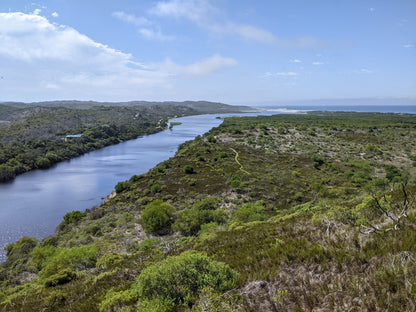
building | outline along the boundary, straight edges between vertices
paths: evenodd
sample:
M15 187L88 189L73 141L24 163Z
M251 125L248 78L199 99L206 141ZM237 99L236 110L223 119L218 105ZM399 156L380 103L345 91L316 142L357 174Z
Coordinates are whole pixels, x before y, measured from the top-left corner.
M74 135L69 135L65 136L64 141L66 142L74 140L76 140L82 137L83 134L76 134Z

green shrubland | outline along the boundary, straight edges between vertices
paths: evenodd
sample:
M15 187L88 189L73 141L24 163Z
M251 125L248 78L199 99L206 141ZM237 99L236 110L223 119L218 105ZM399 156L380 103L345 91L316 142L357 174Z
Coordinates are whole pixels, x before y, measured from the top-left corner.
M225 119L224 123L203 136L182 145L175 156L142 175L133 177L118 191L116 196L85 212L75 211L65 215L56 235L41 242L26 236L7 247L8 260L0 266L0 308L5 311L316 311L413 311L416 304L416 214L415 208L416 180L415 153L412 148L416 139L416 118L412 115L319 112L303 115L284 115Z

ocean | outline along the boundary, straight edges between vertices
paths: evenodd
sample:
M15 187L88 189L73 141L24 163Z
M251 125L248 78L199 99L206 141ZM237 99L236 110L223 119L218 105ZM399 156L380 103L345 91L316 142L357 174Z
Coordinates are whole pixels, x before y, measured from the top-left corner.
M273 111L285 113L308 111L329 111L352 112L367 112L390 113L397 113L416 114L416 105L284 105L281 104L277 105L268 105L256 107L254 108L260 108L265 109L269 111Z

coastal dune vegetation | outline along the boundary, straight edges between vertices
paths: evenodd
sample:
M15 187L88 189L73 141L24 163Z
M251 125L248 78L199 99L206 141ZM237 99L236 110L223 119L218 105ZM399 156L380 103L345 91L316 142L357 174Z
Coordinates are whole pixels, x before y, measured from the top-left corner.
M54 236L39 242L36 238L24 237L6 248L8 259L0 267L0 310L5 311L320 311L414 311L416 307L416 149L416 119L414 115L399 114L326 112L311 112L307 114L290 114L254 117L226 118L223 123L206 134L181 145L175 156L161 163L148 172L117 184L115 195L87 211L74 211L65 215Z

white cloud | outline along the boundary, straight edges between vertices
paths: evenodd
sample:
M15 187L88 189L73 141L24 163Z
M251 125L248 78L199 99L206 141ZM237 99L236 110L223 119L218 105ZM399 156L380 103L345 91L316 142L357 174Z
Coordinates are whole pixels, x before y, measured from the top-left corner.
M39 15L40 14L42 10L38 8L39 9L35 9L32 14L35 15Z
M237 35L245 39L252 40L264 43L272 43L277 41L277 38L269 31L256 27L250 25L233 23L229 21L219 23L214 20L219 10L210 5L209 1L205 0L171 0L164 2L158 2L149 12L160 17L165 17L184 18L196 23L199 27L218 34L222 34Z
M162 41L170 41L175 39L175 37L173 36L169 36L162 34L163 33L159 30L155 30L148 28L140 28L139 31L140 34L147 39L157 40Z
M143 37L150 40L166 41L170 41L176 38L173 36L164 35L160 29L156 27L151 28L150 26L154 24L154 23L144 17L138 17L134 15L125 13L126 12L116 11L118 12L113 12L112 16L121 20L127 23L132 24L139 27L138 30L139 34Z
M51 16L56 18L60 16L59 15L57 12L53 12L51 15Z
M371 12L373 12L377 9L373 8L369 8L370 13Z
M259 42L264 43L275 43L279 40L270 32L250 25L238 24L230 23L225 24L216 24L207 26L208 29L217 33L224 34L237 35L245 39Z
M367 73L365 74L374 73L372 72L374 71L367 69L364 68L359 71L362 73Z
M295 63L301 63L302 61L298 59L291 59L290 62Z
M407 44L403 46L406 48L412 48L415 46L412 44Z
M231 58L226 58L217 54L211 57L192 64L183 66L174 63L168 59L164 63L159 65L162 70L167 72L173 75L198 76L203 76L211 74L219 71L224 68L229 67L235 66L239 63L235 59Z
M198 23L202 23L210 14L215 12L217 10L212 6L211 6L207 0L169 0L171 1L158 2L148 11L152 14L163 17L185 18Z
M264 76L265 77L278 77L287 76L291 77L298 76L299 74L295 72L275 72L277 73L266 72Z
M316 61L312 63L312 64L316 66L323 65L324 63L323 62Z
M301 37L303 38L291 39L279 39L277 40L277 44L279 47L286 48L302 49L321 48L329 46L323 41L313 37Z
M11 58L23 60L27 62L48 59L66 61L78 64L94 64L108 61L117 60L128 61L132 56L115 50L94 41L86 36L81 34L72 28L63 26L58 26L50 23L45 17L21 13L0 13L0 41L0 56L6 56Z
M224 68L236 65L237 61L217 55L188 65L178 65L171 61L157 65L151 64L144 65L133 60L133 56L99 43L69 27L50 23L46 18L38 15L19 13L0 13L0 63L8 65L2 67L2 74L5 78L2 82L2 98L27 101L68 98L75 99L120 100L142 99L148 96L153 98L161 94L178 81L187 77L209 75Z
M112 12L112 16L121 20L127 23L134 24L132 25L139 26L146 26L151 24L151 22L147 19L143 17L137 17L131 14L128 14L122 11Z
M217 35L229 35L238 36L244 39L269 44L276 44L280 47L287 48L314 48L327 46L325 43L312 37L306 37L295 39L282 39L278 38L270 31L252 25L237 23L224 19L224 14L221 13L220 10L210 4L209 0L171 0L167 1L158 1L149 11L149 13L159 17L164 17L183 18L192 21L201 28Z

